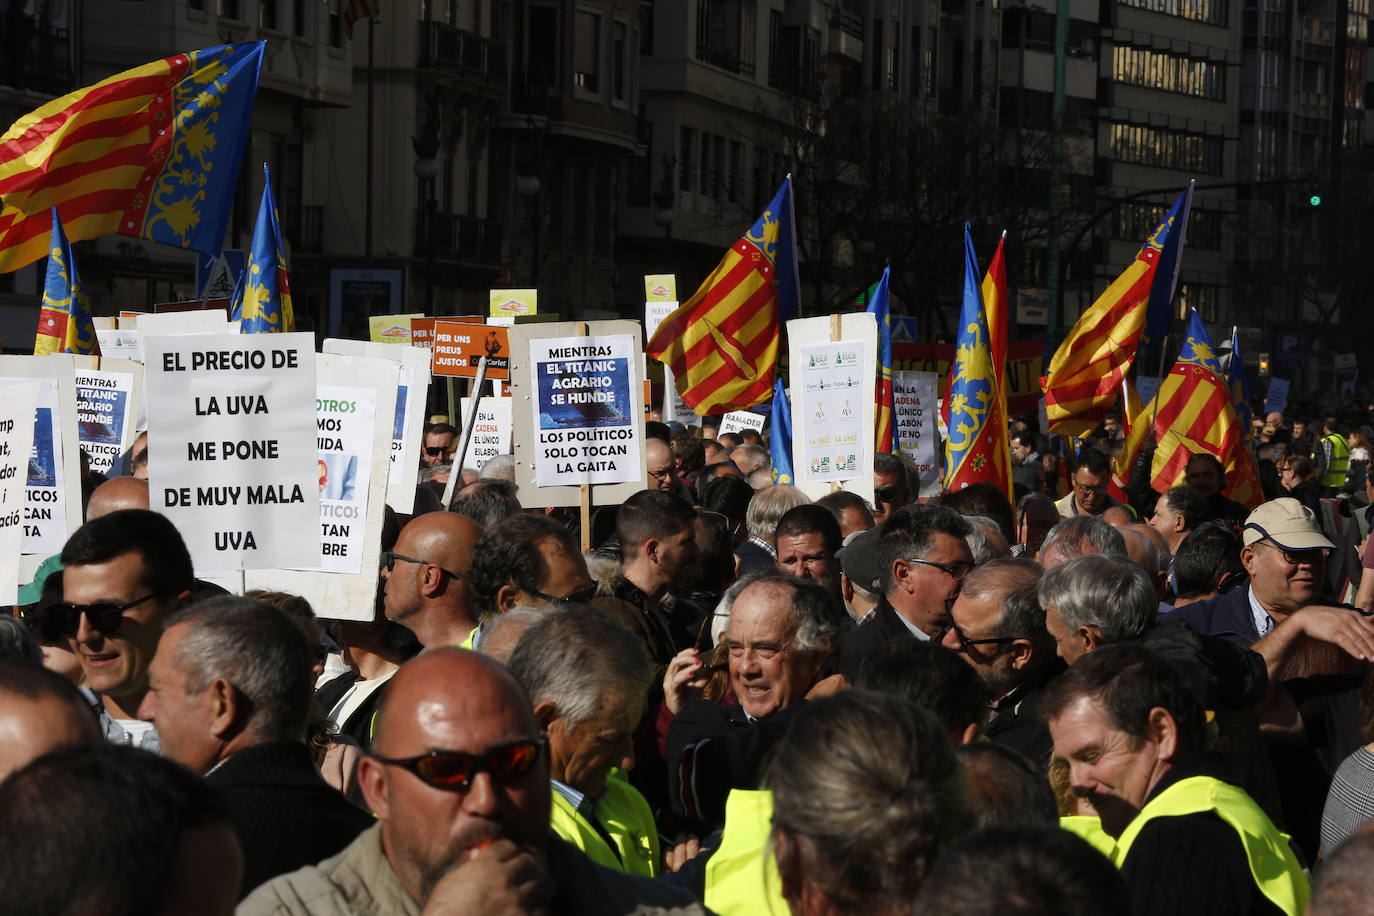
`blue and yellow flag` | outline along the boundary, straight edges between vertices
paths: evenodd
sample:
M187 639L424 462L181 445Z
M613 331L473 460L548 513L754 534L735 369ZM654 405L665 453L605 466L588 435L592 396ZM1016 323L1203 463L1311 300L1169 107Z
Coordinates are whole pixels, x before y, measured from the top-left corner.
M1186 234L1195 182L1190 181L1188 188L1180 195L1166 215L1164 223L1171 228L1163 238L1148 305L1144 335L1146 341L1160 340L1168 333L1172 317L1172 307Z
M876 413L875 436L875 452L880 453L891 453L896 451L894 440L894 398L892 368L892 354L889 287L890 267L885 267L882 276L874 288L866 310L874 315L877 323L878 345L878 375L875 392Z
M999 422L997 380L992 357L987 318L982 302L980 272L967 222L964 228L965 268L962 304L948 406L949 437L946 442L946 490L956 490L976 482L992 482L1005 492L1010 492L1010 462L1005 423Z
M771 474L774 484L793 484L795 480L792 459L792 424L790 406L781 378L774 379L770 424L770 452L772 463Z
M1253 411L1249 399L1248 382L1239 343L1238 326L1233 326L1231 342L1231 352L1226 369L1225 379L1232 394L1232 398L1242 425L1247 431L1251 429L1253 418Z
M47 213L52 206L60 206L70 239L81 241L115 233L217 255L222 247L250 125L266 41L258 41L182 53L129 70L51 101L18 119L0 137L0 272L12 271L46 255Z
M1190 312L1185 338L1176 364L1190 364L1199 365L1209 369L1219 376L1223 375L1221 365L1214 346L1198 312L1194 309Z
M243 276L239 280L232 303L231 320L241 320L240 333L281 332L294 330L294 317L281 236L280 223L271 188L270 171L264 164L265 182L250 252Z
M89 355L99 353L88 301L79 279L71 246L63 230L57 208L53 206L50 250L45 284L34 349L35 355L66 353Z

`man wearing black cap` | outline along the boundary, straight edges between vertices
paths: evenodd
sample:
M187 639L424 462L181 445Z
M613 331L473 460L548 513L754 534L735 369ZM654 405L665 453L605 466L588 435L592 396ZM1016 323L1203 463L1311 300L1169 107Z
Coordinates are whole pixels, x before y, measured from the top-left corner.
M881 534L876 527L850 534L837 556L841 571L840 582L843 601L848 612L856 624L866 623L876 615L881 593L881 565L878 559L878 544Z

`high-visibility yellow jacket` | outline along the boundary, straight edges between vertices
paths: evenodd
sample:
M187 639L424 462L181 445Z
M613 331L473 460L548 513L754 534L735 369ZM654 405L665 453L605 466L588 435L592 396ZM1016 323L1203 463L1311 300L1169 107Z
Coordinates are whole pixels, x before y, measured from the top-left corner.
M632 875L655 878L661 871L661 852L656 823L649 805L640 793L619 773L613 772L607 777L605 793L596 803L595 812L598 821L614 842L614 850L595 828L582 816L568 799L552 788L551 827L555 834L583 851L596 863Z
M770 847L773 807L771 790L731 790L726 802L725 819L721 844L706 863L704 904L711 911L722 916L789 916L790 910L782 896L781 876Z

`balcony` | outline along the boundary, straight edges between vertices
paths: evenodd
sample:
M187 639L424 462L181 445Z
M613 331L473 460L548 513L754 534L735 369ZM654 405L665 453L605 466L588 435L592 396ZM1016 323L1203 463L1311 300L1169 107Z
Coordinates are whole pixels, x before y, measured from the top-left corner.
M845 10L838 5L832 10L829 20L829 40L828 49L829 53L849 58L861 63L863 59L864 19L860 14Z
M467 263L495 265L500 261L501 241L500 227L488 220L477 217L438 212L433 213L434 237L433 257ZM428 216L424 209L415 210L416 226L414 255L425 258L429 252Z
M742 76L751 77L755 74L755 63L742 60L737 51L721 48L712 48L698 43L696 50L696 56L697 60Z
M418 41L417 66L422 69L433 69L498 86L505 86L507 81L505 45L472 32L437 22L423 21L418 23L419 35Z
M291 222L283 229L291 242L293 254L321 254L323 250L323 238L324 206L303 205L296 208L291 217Z

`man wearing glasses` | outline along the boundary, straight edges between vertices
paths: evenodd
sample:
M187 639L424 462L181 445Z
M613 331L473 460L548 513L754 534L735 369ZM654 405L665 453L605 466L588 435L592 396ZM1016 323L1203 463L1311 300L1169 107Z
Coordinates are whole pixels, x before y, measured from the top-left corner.
M190 600L194 583L192 563L181 536L166 518L151 511L131 509L114 512L84 525L75 532L63 548L63 601L48 607L45 621L71 641L89 685L100 698L99 710L107 739L156 751L159 742L152 724L138 719L138 710L148 690L148 667L155 654L166 618Z
M386 618L411 630L426 649L446 645L461 645L478 625L470 588L469 574L474 548L482 533L481 527L466 517L450 512L432 512L415 518L403 528L393 550L382 555L382 572Z
M550 763L548 748L523 691L504 667L478 654L448 647L427 652L403 666L392 680L379 713L374 746L359 766L358 783L378 822L336 856L263 884L240 905L239 914L376 914L545 912L598 914L634 912L637 905L685 908L684 913L703 913L687 893L597 867L586 855L550 835Z
M1078 515L1101 516L1107 509L1120 504L1108 494L1108 485L1110 478L1110 467L1107 456L1095 449L1085 448L1075 461L1071 478L1072 491L1055 503L1061 518L1070 518Z
M984 732L990 740L1016 749L1037 763L1048 764L1052 741L1043 720L1033 713L1036 698L1045 685L1065 668L1055 653L1055 643L1046 628L1046 616L1036 593L1043 572L1037 563L1026 559L994 559L970 572L951 610L951 624L941 643L959 654L982 678L992 697L992 716Z
M455 443L457 431L451 424L441 423L428 427L424 433L420 459L422 468L433 467L448 463L445 459L445 454Z
M950 623L949 609L958 595L963 580L973 567L972 558L966 539L970 529L968 522L950 508L929 504L912 504L897 511L882 524L878 551L883 595L873 618L845 637L841 670L852 684L864 657L892 638L910 634L922 640L939 640Z
M565 528L546 516L519 514L506 519L485 532L474 550L470 576L474 607L482 622L480 630L498 616L520 606L535 607L590 603L597 590L574 536Z

